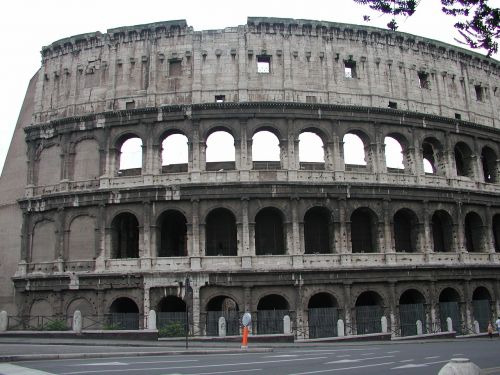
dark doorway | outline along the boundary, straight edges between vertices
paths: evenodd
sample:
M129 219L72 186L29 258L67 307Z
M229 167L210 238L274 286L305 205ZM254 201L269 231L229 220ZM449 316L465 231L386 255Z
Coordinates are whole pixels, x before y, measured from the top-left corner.
M207 215L206 222L206 256L237 256L237 236L236 221L234 215L228 210L224 208L218 208L213 210Z
M320 207L314 207L307 211L304 217L304 229L305 251L306 254L312 254L317 253L322 254L331 253L330 240L330 214L327 209Z
M336 299L330 293L319 293L312 296L308 304L309 338L333 337L338 335L337 328L337 322L339 318L339 312Z
M162 213L158 220L158 227L160 231L158 253L158 257L172 257L187 256L187 222L183 214L178 211L173 210L169 210Z
M121 213L114 218L111 224L112 236L112 258L120 259L127 258L139 258L139 225L135 216L130 213Z
M281 212L278 209L269 207L263 209L256 215L255 222L255 237L256 255L281 255L285 254L283 220Z
M290 316L289 307L288 302L280 295L273 294L263 297L259 302L257 308L257 334L284 334L284 318L286 315Z
M377 229L375 216L371 210L367 208L358 208L351 214L351 237L352 253L372 253L377 251L376 238Z

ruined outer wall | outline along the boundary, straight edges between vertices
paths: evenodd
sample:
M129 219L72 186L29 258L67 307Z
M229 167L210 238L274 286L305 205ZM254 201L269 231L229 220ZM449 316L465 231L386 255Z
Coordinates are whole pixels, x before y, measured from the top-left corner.
M26 183L27 165L26 146L24 128L30 124L33 112L35 87L38 79L38 74L35 74L29 84L16 126L0 179L0 250L0 306L10 314L16 314L16 307L14 299L14 286L11 278L20 260L21 235L22 219L22 211L16 201L24 196L24 188Z
M496 86L500 70L499 62L453 46L407 34L362 26L314 21L268 18L249 18L247 25L217 30L196 32L183 20L111 29L105 34L91 33L60 40L42 50L43 61L36 93L34 123L40 123L71 116L126 109L176 104L207 103L214 102L215 95L224 95L227 102L261 101L310 102L386 108L389 101L395 101L400 109L454 118L460 114L461 119L489 126L500 127L500 91ZM257 74L257 58L260 54L271 57L271 73ZM357 78L347 80L344 74L344 63L350 60L356 62ZM429 88L419 88L418 72L429 74ZM172 60L181 61L181 74L174 74L168 70ZM481 101L476 96L477 86L485 94Z

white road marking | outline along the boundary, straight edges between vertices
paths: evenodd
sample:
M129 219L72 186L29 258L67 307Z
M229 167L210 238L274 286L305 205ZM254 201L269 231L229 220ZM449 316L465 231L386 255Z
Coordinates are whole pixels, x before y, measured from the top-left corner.
M349 354L345 354L347 355L339 355L336 357L340 358L348 357L352 356Z
M263 358L284 358L293 357L297 357L297 355L291 355L286 354L282 355L278 355L270 356L266 356Z
M106 366L117 366L126 365L147 364L172 363L199 362L197 361L199 360L192 359L194 360L173 360L151 361L144 361L122 362L112 362L92 363L86 364L88 363L79 364L67 365L70 366L76 366L74 367L81 366L101 366L99 365Z
M410 368L421 367L427 367L428 365L432 365L437 364L450 362L448 360L444 360L442 361L437 361L424 363L418 364L411 364L395 367L391 368L391 370L398 369Z
M190 375L207 375L222 374L235 373L255 371L261 371L264 369L245 369L243 370L236 370L222 371L212 372L194 373ZM171 374L163 374L166 375L181 375L183 374L173 373Z
M4 375L54 375L54 374L47 372L39 370L36 370L11 364L0 364L0 373Z
M128 365L128 363L120 362L103 362L101 363L95 363L77 364L72 366L124 366Z
M289 375L306 375L320 373L331 372L348 370L355 369L372 367L388 365L394 364L396 362L387 362L383 363L373 364L356 366L341 368L336 368L332 369L320 370L308 372L306 372L291 374Z
M328 353L343 352L360 351L364 351L371 350L371 351L375 350L379 350L381 349L376 347L374 348L365 349L361 348L357 348L337 349L327 349L307 350L299 350L291 351L294 353Z
M145 368L127 368L127 371L133 371L140 372L138 371L167 370L192 369L199 368L221 367L253 365L262 364L284 362L307 361L311 360L315 361L329 358L327 357L309 357L307 358L298 358L277 360L275 359L267 361L246 362L234 363L229 363L209 365L180 366L173 367ZM122 368L118 369L105 369L82 371L69 372L60 374L61 375L73 375L80 374L101 373L105 373L122 372L125 370Z
M370 360L388 358L392 358L395 356L391 355L389 356L382 356L366 358L352 359L348 359L340 360L336 361L326 362L326 364L347 363L352 362L357 362Z
M388 354L393 354L401 352L398 350L394 351L390 351L386 353Z
M374 355L377 353L364 353L360 355L364 356L370 355Z
M414 361L414 359L408 359L406 360L400 360L399 362L401 363L405 363Z
M430 356L428 357L423 358L425 359L433 359L440 358L440 356Z

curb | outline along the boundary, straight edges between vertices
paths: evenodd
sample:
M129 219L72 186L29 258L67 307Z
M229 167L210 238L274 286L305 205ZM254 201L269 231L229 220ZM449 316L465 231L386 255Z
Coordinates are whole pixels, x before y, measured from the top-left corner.
M55 360L76 359L99 358L125 357L154 356L185 355L202 355L225 354L258 353L264 353L273 352L273 348L255 348L253 349L235 349L213 350L190 350L168 351L142 352L123 352L101 353L79 353L57 354L40 354L18 355L0 355L0 363L5 362L36 361L34 360Z

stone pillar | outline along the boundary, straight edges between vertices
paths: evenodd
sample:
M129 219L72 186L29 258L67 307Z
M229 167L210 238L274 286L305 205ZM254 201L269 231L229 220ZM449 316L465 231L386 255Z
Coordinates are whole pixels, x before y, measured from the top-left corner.
M0 332L5 332L8 328L8 316L7 312L3 310L3 311L0 312Z
M289 247L289 254L296 255L303 254L303 250L300 246L300 232L299 228L298 209L298 204L299 198L291 199L292 213L292 240L290 244L291 250Z
M189 122L191 121L186 120L186 127L191 128L191 138L188 142L188 172L200 172L200 152L199 145L200 147L199 136L199 122L195 121Z
M200 299L200 286L198 285L192 285L193 291L193 301L192 312L193 330L193 334L196 332L201 332L201 327L200 316L201 312Z
M156 323L157 318L156 311L154 310L150 310L148 315L148 319L147 324L148 322L147 329L152 330L157 330L157 321Z
M473 327L472 302L471 304L472 299L472 295L470 285L470 280L469 282L468 280L464 282L464 287L465 309L465 319L466 325L469 329Z
M396 299L396 283L394 282L390 282L389 285L389 316L391 327L394 333L395 331L393 328L397 326L399 320L398 311L398 307L399 303Z
M383 234L384 232L383 240L383 244L384 248L382 248L380 252L391 253L395 252L395 249L393 245L393 237L392 228L391 221L392 223L392 218L390 214L390 200L383 200ZM387 262L387 257L386 260Z
M143 248L139 250L139 256L142 258L151 258L153 251L152 247L153 247L151 240L151 206L150 202L144 202L143 205L143 240L139 245Z
M280 159L281 169L288 170L295 170L294 168L290 168L290 148L288 144L288 140L286 139L282 139L279 141L280 153Z
M143 294L143 309L144 323L144 327L149 327L151 323L148 319L149 319L150 311L150 287L145 285L144 287ZM156 326L156 321L155 324Z
M284 333L285 335L289 335L292 334L291 324L290 317L291 316L285 315L283 319L283 323Z
M192 243L192 252L191 256L198 257L200 256L200 242L199 235L200 237L199 226L199 199L192 199L191 203L192 209L192 239L191 237Z
M249 145L247 137L248 137L247 132L247 119L239 119L240 132L240 136L239 145L240 149L239 166L237 169L242 170L248 170L252 169L251 166L251 155L251 141L250 144L250 148L248 147Z
M447 317L446 320L447 326L447 330L448 332L452 332L454 331L453 328L453 322L451 318L449 317Z
M381 319L381 329L382 333L387 333L389 332L388 327L388 321L386 316L382 316Z
M352 304L351 297L351 284L347 283L344 283L344 290L345 312L345 318L346 330L345 334L347 335L351 335L353 334L352 329L353 320L352 319L351 312L355 308L350 304Z
M423 201L423 230L418 232L420 237L424 236L423 237L423 243L422 250L425 255L425 261L429 263L429 256L433 251L433 247L431 233L431 219L428 205L428 201Z
M248 206L249 198L243 197L245 198L241 198L240 204L241 210L241 247L239 250L239 255L244 256L251 256L250 249L250 234L248 212Z
M337 322L337 329L338 337L344 337L345 335L345 328L344 321L341 319L340 318Z
M221 337L226 337L226 319L222 316L221 316L218 321L218 336Z
M416 325L417 335L422 335L423 333L423 324L421 320L417 320Z
M242 155L241 157L242 149L242 144L241 139L234 138L235 158L235 169L237 170L241 170L241 163Z
M486 252L490 254L490 261L493 262L495 257L492 255L495 254L495 244L493 230L491 210L491 205L487 204L485 210L485 220L486 222L484 228L485 232L484 237L484 247Z
M455 221L453 228L453 232L455 239L456 237L455 243L455 247L456 251L460 254L466 253L466 248L464 230L464 225L462 211L462 202L458 201L456 210Z

